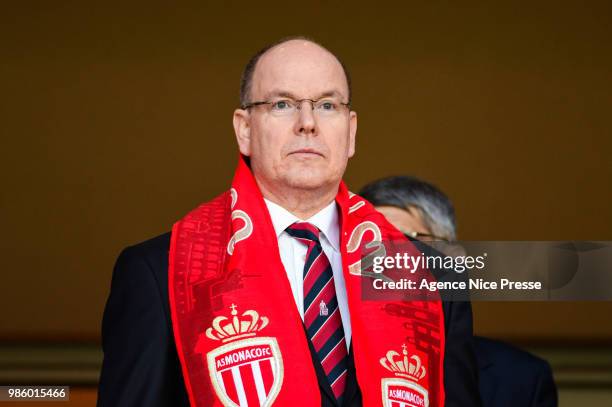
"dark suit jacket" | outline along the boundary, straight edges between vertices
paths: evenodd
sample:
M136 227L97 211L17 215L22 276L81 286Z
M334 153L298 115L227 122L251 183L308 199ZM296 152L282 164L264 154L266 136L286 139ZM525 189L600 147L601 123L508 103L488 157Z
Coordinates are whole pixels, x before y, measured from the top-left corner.
M169 308L167 275L170 233L162 235L126 249L120 254L113 272L110 295L107 302L102 323L102 342L104 357L99 386L98 406L189 406L188 400L173 337ZM472 348L472 316L469 302L444 304L446 332L446 344L444 365L447 406L468 406L479 405L476 366ZM353 359L350 351L344 406L362 406L361 393L357 384ZM323 406L336 406L330 387L319 363L314 361L314 350L310 344Z
M487 407L502 407L506 406L521 407L550 407L557 406L557 392L550 366L546 361L536 357L527 352L498 341L479 337L475 337L476 352L479 368L480 382L479 384L483 405Z

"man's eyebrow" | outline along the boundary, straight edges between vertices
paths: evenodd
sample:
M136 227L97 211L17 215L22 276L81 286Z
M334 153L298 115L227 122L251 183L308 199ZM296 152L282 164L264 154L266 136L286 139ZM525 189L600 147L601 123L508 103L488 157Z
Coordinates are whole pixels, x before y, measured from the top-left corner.
M292 99L297 99L298 97L290 92L286 91L278 90L274 90L270 92L269 92L265 95L264 99L268 99L278 97L282 97Z
M336 90L332 90L330 91L324 92L319 95L318 95L317 99L320 99L328 97L335 97L342 98L342 94L338 91Z
M268 92L264 98L266 100L273 98L278 97L288 98L294 100L303 99L288 91L280 90L274 90L269 92ZM343 99L342 95L339 91L335 90L332 90L323 92L316 96L313 100L317 100L328 97L337 97Z

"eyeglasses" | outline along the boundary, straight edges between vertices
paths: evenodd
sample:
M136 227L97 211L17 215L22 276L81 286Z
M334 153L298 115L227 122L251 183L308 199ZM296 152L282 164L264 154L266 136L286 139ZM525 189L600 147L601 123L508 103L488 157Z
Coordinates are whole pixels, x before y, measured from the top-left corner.
M404 231L405 230L402 231L405 236L409 237L423 241L441 241L449 243L450 241L449 239L432 234L413 231Z
M325 98L317 100L307 99L294 100L285 98L287 99L279 99L268 101L258 101L249 103L242 106L242 109L247 109L258 106L264 105L267 107L267 111L272 115L282 117L292 116L300 110L304 102L309 102L315 115L322 117L336 117L342 114L345 109L350 107L350 103L345 103L329 98Z

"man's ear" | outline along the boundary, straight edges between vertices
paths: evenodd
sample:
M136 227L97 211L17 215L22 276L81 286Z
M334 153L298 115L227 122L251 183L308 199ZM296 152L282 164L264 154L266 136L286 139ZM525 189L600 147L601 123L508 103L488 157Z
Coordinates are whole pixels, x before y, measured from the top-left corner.
M233 125L239 149L240 153L245 156L250 156L250 144L251 140L250 135L250 116L248 111L243 109L235 109L233 116Z
M353 111L350 111L349 120L349 142L348 157L351 158L355 153L355 143L357 127L357 113Z

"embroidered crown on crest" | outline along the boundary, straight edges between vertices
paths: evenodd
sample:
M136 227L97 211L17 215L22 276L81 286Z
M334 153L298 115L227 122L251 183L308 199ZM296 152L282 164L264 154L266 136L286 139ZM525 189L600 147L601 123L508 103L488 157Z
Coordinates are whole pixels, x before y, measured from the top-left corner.
M426 374L426 370L422 363L420 358L416 355L408 356L407 348L405 344L402 345L403 351L403 358L398 352L391 350L387 352L386 357L380 358L380 364L387 369L392 372L397 376L408 378L416 382L423 378Z
M219 316L214 319L212 323L212 327L207 328L206 332L206 336L213 340L221 340L223 343L246 337L255 336L257 332L261 330L268 325L269 320L266 316L261 316L254 310L246 310L239 318L236 305L232 304L229 308L231 309L231 319L225 316Z

